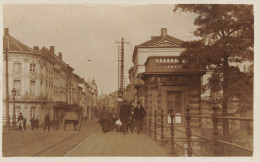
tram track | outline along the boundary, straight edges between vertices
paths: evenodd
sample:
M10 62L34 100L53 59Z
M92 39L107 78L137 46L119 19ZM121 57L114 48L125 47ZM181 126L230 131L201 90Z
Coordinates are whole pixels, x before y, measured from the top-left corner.
M87 124L82 127L83 129L88 128L86 130L76 131L62 131L62 130L55 132L50 132L55 134L50 134L48 135L49 132L45 132L42 134L41 133L39 138L35 138L31 141L28 143L22 143L23 146L16 148L12 149L12 150L7 152L3 152L3 156L7 157L18 156L61 156L71 149L73 149L69 147L74 147L76 146L80 139L82 141L94 131L97 129L95 125L97 124L96 122L94 123ZM68 142L71 138L74 142ZM53 152L55 149L58 153ZM36 132L39 133L41 132Z

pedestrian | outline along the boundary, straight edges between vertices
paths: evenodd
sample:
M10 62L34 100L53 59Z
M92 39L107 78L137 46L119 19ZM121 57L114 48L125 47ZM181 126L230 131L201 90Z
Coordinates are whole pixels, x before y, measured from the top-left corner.
M50 114L49 112L45 117L44 128L43 130L45 131L45 130L48 126L48 131L50 131L50 123L51 125L50 118L49 114Z
M104 134L111 130L111 125L110 121L111 123L110 114L108 111L105 106L104 106L102 111L100 112L99 123L101 124L102 130L102 131Z
M132 134L135 128L135 122L134 115L134 111L131 111L130 119L129 124L131 132Z
M141 104L139 100L137 103L137 106L134 110L134 118L136 123L137 129L138 134L140 134L142 130L143 122L144 117L146 113L144 108L145 107L141 106Z
M120 120L122 123L122 127L123 135L125 135L125 133L128 133L129 117L130 119L131 112L130 105L126 102L128 101L124 100L122 106L120 108L120 113L119 118L120 116Z
M35 121L35 127L37 131L39 128L39 121L37 117Z
M23 123L23 128L25 132L26 130L26 120L28 119L24 118Z
M31 125L31 130L35 130L34 129L36 125L36 122L33 116L31 120L30 119Z
M24 132L23 131L23 119L24 119L22 115L22 113L20 113L20 115L18 117L18 131Z

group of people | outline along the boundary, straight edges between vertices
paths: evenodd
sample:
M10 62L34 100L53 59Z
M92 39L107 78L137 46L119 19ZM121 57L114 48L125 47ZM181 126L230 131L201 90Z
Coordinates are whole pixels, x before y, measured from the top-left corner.
M18 131L21 132L26 131L26 118L23 117L22 113L20 113L17 120L18 126ZM31 120L30 119L31 125L31 130L35 130L34 129L38 130L39 128L39 121L36 117L36 120L33 116ZM49 113L45 116L44 126L43 130L45 131L47 127L48 131L50 131L50 127L51 123Z
M106 133L112 130L116 124L117 121L121 122L121 129L120 129L123 133L124 136L127 132L128 134L128 129L130 126L131 132L133 132L136 125L137 129L137 133L140 134L142 130L143 123L144 117L146 113L144 107L142 106L138 100L137 105L134 109L133 105L124 100L120 108L120 110L119 115L110 114L106 107L104 106L102 111L100 113L99 123L101 124L103 133Z

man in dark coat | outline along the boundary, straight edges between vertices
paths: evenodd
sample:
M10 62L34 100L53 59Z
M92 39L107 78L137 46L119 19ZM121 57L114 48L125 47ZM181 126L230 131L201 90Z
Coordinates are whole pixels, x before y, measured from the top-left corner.
M137 106L134 111L134 118L136 123L138 134L140 134L142 130L143 120L146 113L144 107L142 106L141 105L139 100L137 103Z
M120 120L122 123L122 128L123 134L128 133L128 128L129 120L131 113L131 109L130 107L124 99L123 104L120 108Z
M35 130L34 129L36 126L36 122L33 116L31 120L30 119L31 125L31 130Z
M45 130L48 126L48 131L50 131L50 123L51 125L50 118L49 114L50 114L49 112L45 117L44 129L42 130L46 131Z

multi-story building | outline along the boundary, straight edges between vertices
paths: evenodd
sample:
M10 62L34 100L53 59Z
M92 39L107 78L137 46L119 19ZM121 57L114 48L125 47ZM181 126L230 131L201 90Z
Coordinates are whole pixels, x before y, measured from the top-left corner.
M15 119L21 111L22 115L29 120L34 117L39 119L40 123L44 123L44 117L47 113L51 113L51 119L63 121L64 110L70 106L75 105L84 107L87 103L87 94L79 84L83 79L73 73L74 69L62 60L62 52L57 56L52 45L49 49L45 47L39 49L38 45L31 48L27 46L10 35L7 27L3 39L4 71L3 70L4 78L3 113L4 124L9 122L8 117L12 120L14 111ZM88 103L97 104L97 85L94 83L94 90L91 99ZM17 92L15 98L15 107L13 112L13 99L11 91L15 88Z

